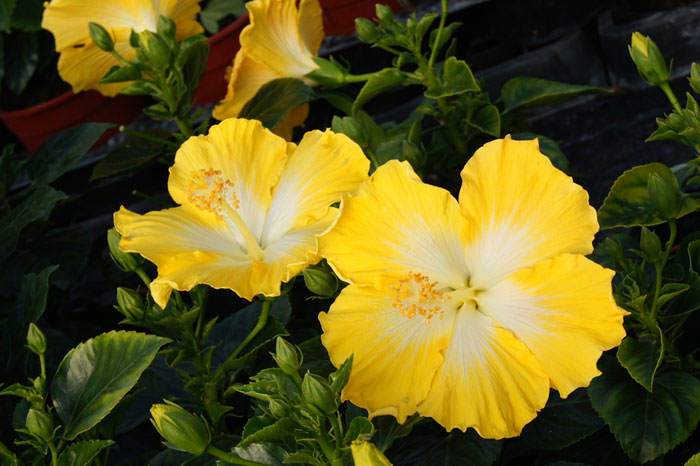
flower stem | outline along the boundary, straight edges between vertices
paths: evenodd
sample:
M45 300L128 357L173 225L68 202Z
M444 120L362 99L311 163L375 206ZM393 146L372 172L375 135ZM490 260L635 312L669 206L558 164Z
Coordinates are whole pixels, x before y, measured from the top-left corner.
M228 453L212 445L207 448L206 452L212 456L225 462L245 466L265 466L263 463L247 460L231 453Z
M671 88L669 82L667 81L659 85L660 88L664 93L673 107L676 112L681 112L682 108L675 94Z
M428 63L428 67L431 72L437 59L438 44L440 44L445 25L448 12L448 0L441 0L441 16L438 29L431 53Z
M147 287L151 285L151 280L150 278L143 269L144 268L138 267L140 268L135 269L135 272Z
M651 311L650 312L651 321L656 327L657 321L657 316L659 308L659 297L662 284L662 273L669 258L669 256L675 240L677 232L677 226L675 218L674 219L669 220L669 238L666 244L664 252L661 261L655 265L655 288Z

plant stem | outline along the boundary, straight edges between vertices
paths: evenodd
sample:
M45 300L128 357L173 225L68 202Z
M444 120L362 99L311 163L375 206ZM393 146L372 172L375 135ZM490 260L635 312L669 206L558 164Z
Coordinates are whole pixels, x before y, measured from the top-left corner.
M226 359L218 368L212 380L218 380L223 374L226 367L239 356L246 347L258 334L265 326L267 322L272 304L274 300L265 298L262 304L262 308L256 324L249 334L246 337Z
M437 57L438 45L441 41L445 25L448 12L448 0L441 0L441 9L442 9L440 21L439 26L428 63L429 72L432 72L433 67Z
M682 108L675 94L671 88L668 81L663 83L659 87L664 93L676 112L681 112Z
M135 272L147 287L149 287L151 283L151 279L150 278L143 269L144 268L138 267L140 268L135 269Z
M193 132L188 122L184 121L183 119L179 117L175 117L174 120L176 123L181 133L185 138L186 139L193 135Z
M343 435L342 426L340 421L338 417L340 415L336 412L335 415L330 415L329 420L333 429L335 439L336 443L336 449L339 450L342 448Z
M58 451L53 441L52 441L47 444L49 445L48 446L50 451L51 459L51 466L57 466L59 465L58 458Z
M669 238L666 244L664 252L661 261L655 265L655 288L653 301L650 315L652 323L656 326L657 324L657 316L659 308L659 304L658 301L660 293L662 281L662 272L667 262L677 234L677 226L675 218L674 219L669 220Z
M228 463L246 466L265 466L263 463L247 460L240 457L231 453L226 452L212 445L210 445L205 452L216 458Z

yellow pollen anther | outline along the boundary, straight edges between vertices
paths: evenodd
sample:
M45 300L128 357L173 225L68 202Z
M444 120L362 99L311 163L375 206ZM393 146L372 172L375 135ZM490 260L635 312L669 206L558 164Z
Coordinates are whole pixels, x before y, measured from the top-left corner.
M407 277L398 281L394 286L394 299L392 306L407 318L412 318L418 315L429 321L435 316L442 313L442 305L445 300L445 294L441 291L437 289L437 283L432 281L426 276L420 273L410 272Z
M189 201L198 208L208 211L225 220L232 222L243 238L247 253L252 260L261 261L264 257L264 253L257 240L239 214L240 202L234 190L234 183L224 177L221 171L212 169L202 169L193 173L187 191Z

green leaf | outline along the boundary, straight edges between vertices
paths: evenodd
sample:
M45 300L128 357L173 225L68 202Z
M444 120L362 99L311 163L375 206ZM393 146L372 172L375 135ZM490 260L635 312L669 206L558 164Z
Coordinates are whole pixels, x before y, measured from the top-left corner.
M657 212L653 201L650 197L647 188L649 179L653 173L663 179L667 185L678 187L678 183L672 171L664 165L657 162L638 166L626 171L616 180L598 212L598 218L602 229L608 229L617 227L650 226L659 224L664 222ZM676 218L679 218L698 209L698 203L687 195L680 193L680 188L676 188L682 197L680 210Z
M47 219L50 215L57 202L66 199L66 195L48 186L41 186L36 189L18 205L4 216L0 218L0 259L7 257L15 250L20 234L25 227L34 222Z
M272 424L263 427L247 435L239 442L238 447L240 448L244 448L252 444L259 443L269 442L273 443L280 442L293 435L294 422L288 418L282 418Z
M455 57L450 57L443 63L442 78L439 83L429 88L425 91L425 96L432 99L437 99L461 94L469 92L476 92L480 91L480 87L476 79L471 70L465 61L456 59Z
M31 322L36 323L43 314L46 307L49 288L49 280L54 271L59 267L55 266L48 266L42 270L39 274L33 273L26 274L23 278L17 302L17 309L21 316L22 321L25 325Z
M28 32L35 32L40 31L44 8L44 0L21 0L12 13L11 24L11 28L22 30ZM0 17L3 15L0 11Z
M0 32L5 32L9 31L10 27L10 20L12 16L13 11L15 7L16 0L0 0Z
M574 98L586 94L609 92L605 89L592 86L568 84L539 78L527 77L516 77L506 82L501 89L501 96L506 112L542 105L550 105Z
M526 425L519 437L513 441L512 447L520 451L545 450L559 450L569 446L591 435L599 430L604 426L604 422L594 411L584 390L577 390L564 399L560 398L556 392L552 391L546 406L533 421Z
M73 168L92 147L104 133L108 129L115 125L108 123L86 123L68 129L54 136L41 146L31 159L27 167L29 175L35 184L47 184L51 183Z
M292 78L280 78L272 81L264 85L250 101L244 106L239 115L239 118L257 119L261 121L266 128L273 128L291 111L295 108L314 99L315 95L314 90L301 80Z
M60 466L88 466L93 460L102 450L111 446L114 442L111 440L89 440L85 441L81 441L70 445L60 454L58 465Z
M500 111L495 105L487 104L479 109L467 123L471 126L486 134L496 137L500 137L501 131L501 126Z
M158 144L148 143L138 140L130 140L113 151L109 153L106 157L96 164L91 175L91 181L113 176L125 173L143 166L157 159L163 152L163 146Z
M5 49L5 82L9 90L16 95L22 94L36 70L39 63L39 46L37 35L31 33L17 32L7 38L8 43L13 45Z
M684 293L690 289L690 285L683 283L666 283L661 287L658 300L658 306L662 307L673 299L679 296Z
M693 455L685 464L684 466L700 466L700 453L696 453L698 454Z
M429 465L452 466L491 466L495 464L500 455L502 445L499 441L482 439L472 430L466 433L452 432L446 435L434 436L425 436L413 435L401 443L406 448L395 448L396 454L391 458L393 466L422 466Z
M273 445L265 444L253 444L244 448L240 447L236 447L231 452L244 459L266 465L273 466L282 466L285 458L286 454L281 448ZM220 466L228 466L229 463L222 461Z
M639 340L629 336L623 340L617 351L617 358L620 363L628 372L631 377L648 391L652 393L655 376L663 360L664 353L663 342L663 337L659 328L659 335L660 341L654 340Z
M240 16L246 13L245 5L243 0L210 0L200 14L200 21L207 31L212 34L218 32L219 28L219 22L228 16Z
M141 68L135 64L131 64L124 66L114 66L98 81L103 84L127 82L137 80L141 78Z
M57 413L63 422L64 428L63 436L70 440L93 427L108 414L136 383L142 373L151 363L162 346L169 342L168 339L136 332L114 331L97 336L78 345L65 356L59 366L51 387L52 398Z
M654 382L654 391L650 392L630 378L627 372L612 358L604 358L600 363L603 374L592 381L588 391L593 406L605 421L625 452L634 460L641 463L653 460L667 452L685 440L695 429L700 419L700 380L684 372L672 371L658 374Z
M355 113L367 103L377 96L393 89L404 85L407 81L406 75L395 68L386 68L374 74L366 81L357 96L354 102L352 111Z

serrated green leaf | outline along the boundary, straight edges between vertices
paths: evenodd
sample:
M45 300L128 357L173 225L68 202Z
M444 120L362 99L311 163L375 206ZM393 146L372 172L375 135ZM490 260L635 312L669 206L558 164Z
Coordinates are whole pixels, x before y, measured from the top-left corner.
M39 186L26 198L4 216L0 218L0 259L7 257L15 250L20 235L24 228L30 224L38 221L47 219L50 215L55 205L60 201L66 199L65 194L48 186Z
M314 90L301 80L293 78L281 78L269 82L259 89L257 93L243 108L239 114L239 118L257 119L261 121L266 128L273 128L287 115L295 108L316 98Z
M683 283L666 283L661 287L658 299L658 306L662 307L673 299L679 296L684 293L690 289L690 285Z
M358 94L353 104L353 113L357 112L367 103L377 96L403 85L407 82L406 74L394 68L386 68L374 74L370 79L368 79L365 83Z
M652 393L653 387L654 379L663 359L664 355L663 339L660 328L658 329L660 341L640 340L628 336L624 339L617 350L617 358L620 363L628 372L631 377L648 391Z
M272 424L262 427L246 436L239 442L238 447L243 448L256 443L274 443L281 442L285 439L293 435L294 422L287 418L282 418Z
M658 374L654 383L654 391L650 392L630 378L626 370L619 365L614 358L604 358L599 364L603 374L592 381L588 391L593 406L605 421L620 444L630 458L641 463L653 460L667 452L685 440L695 429L700 419L700 380L684 372L671 371Z
M543 105L550 105L574 98L582 95L607 92L607 90L599 87L563 83L539 78L527 77L516 77L506 82L501 89L501 96L506 112Z
M281 466L283 465L286 454L281 448L270 444L261 444L260 443L250 445L244 448L240 447L234 448L231 452L244 459L257 462L265 465L274 466ZM228 465L229 463L221 461L221 465Z
M111 446L114 442L110 440L88 440L74 443L68 446L60 455L58 465L61 466L89 466L95 458L102 450Z
M649 178L654 174L662 178L670 186L678 186L678 183L672 171L666 166L660 163L652 163L638 166L626 171L616 180L598 212L598 218L602 230L616 227L649 226L656 225L664 222L657 212L653 201L650 197L647 188ZM680 187L679 192L682 197L680 211L676 217L679 218L698 209L698 203L687 195L680 193Z
M52 383L51 392L55 409L64 426L63 437L70 440L93 427L106 416L136 383L142 373L151 363L162 346L169 342L168 339L136 332L112 331L83 342L68 353L61 362Z
M74 167L108 129L115 125L108 123L86 123L68 129L54 136L41 146L31 159L27 167L28 172L34 183L39 185L51 183Z

